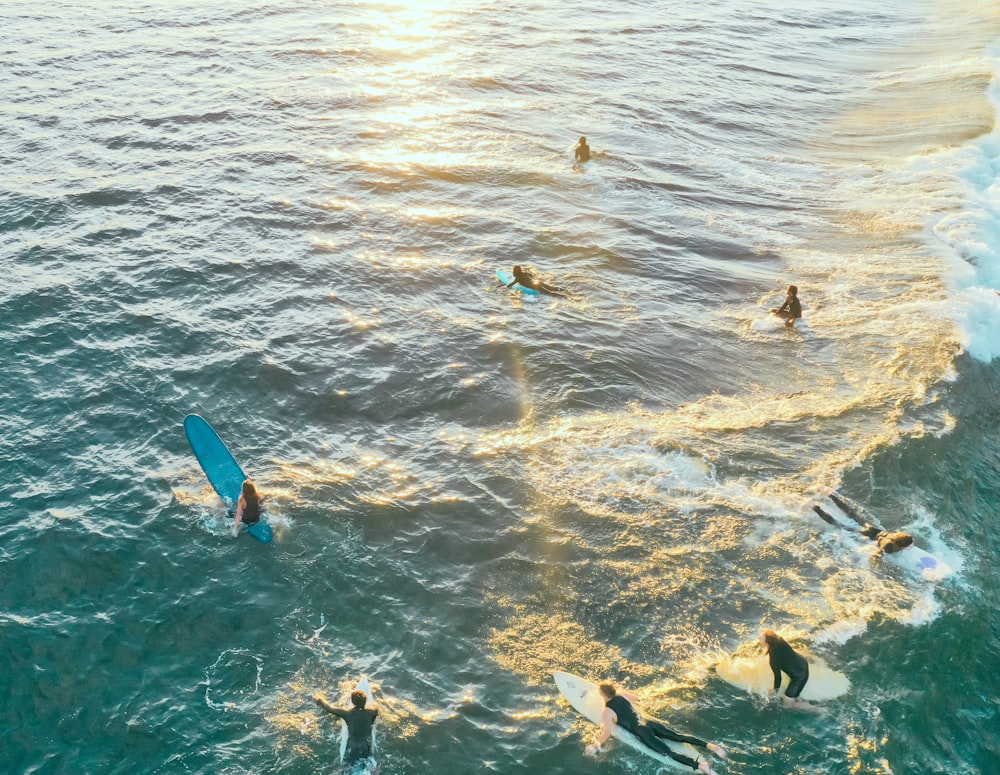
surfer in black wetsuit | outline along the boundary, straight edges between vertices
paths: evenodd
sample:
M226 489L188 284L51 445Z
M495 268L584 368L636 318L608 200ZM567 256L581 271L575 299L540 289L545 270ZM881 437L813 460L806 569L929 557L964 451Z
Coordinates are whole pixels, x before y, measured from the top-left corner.
M886 531L880 527L872 524L861 516L851 503L835 493L830 493L829 497L838 507L845 514L861 526L860 534L876 542L879 547L872 559L879 558L883 554L894 554L914 544L913 536L903 531ZM813 504L813 510L827 523L840 527L844 527L837 522L832 515L821 508L818 504Z
M585 137L580 137L579 142L574 151L576 162L581 163L589 161L591 157L591 150Z
M772 310L772 313L782 318L786 321L786 326L793 326L796 320L802 318L802 311L800 302L797 296L797 286L791 284L787 290L786 298L781 307Z
M532 289L544 294L564 298L566 295L563 289L549 285L536 279L519 265L515 265L512 272L514 280L505 287L511 287L515 284L519 284L523 287Z
M238 536L241 522L246 525L252 525L260 520L262 499L252 480L246 479L242 485L242 491L237 506L232 531L234 537Z
M868 525L860 531L862 535L876 541L879 547L876 556L883 554L881 553L891 554L901 551L913 544L913 537L907 533L899 531L891 532L885 531L875 526Z
M655 752L669 757L681 764L708 775L716 775L708 761L696 761L685 755L674 751L662 741L665 739L704 748L724 759L728 756L724 748L696 737L677 733L655 719L640 719L632 704L638 702L638 697L630 692L616 690L613 684L603 683L598 686L606 705L602 717L603 722L601 731L593 743L586 748L587 753L596 753L604 742L611 736L616 725L622 727L636 736L642 743Z
M786 706L819 712L818 708L798 698L809 678L809 669L807 660L803 655L796 651L782 638L773 631L768 629L762 632L759 639L768 655L770 666L774 675L774 684L770 692L775 694L781 686L782 672L789 676L790 682L782 699Z
M367 697L365 693L359 690L354 690L351 695L351 700L353 707L349 710L344 710L333 707L322 694L314 694L314 699L318 705L331 714L343 720L347 727L348 733L348 741L343 764L348 767L372 756L372 730L378 714L377 708L369 709L365 708Z

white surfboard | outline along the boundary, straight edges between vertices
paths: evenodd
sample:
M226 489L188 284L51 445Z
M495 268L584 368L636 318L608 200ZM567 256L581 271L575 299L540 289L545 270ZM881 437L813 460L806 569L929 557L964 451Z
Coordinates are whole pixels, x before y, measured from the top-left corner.
M804 318L798 318L792 326L788 326L786 320L772 313L769 313L764 316L755 319L750 322L750 329L755 332L772 333L784 330L797 330L803 332L810 330L808 324Z
M954 571L949 565L939 558L915 545L915 543L895 553L883 553L883 559L918 575L931 582L938 582L951 575ZM876 520L861 506L840 493L831 490L822 500L821 507L832 515L848 524L866 521L872 524L877 524Z
M554 672L553 676L560 691L574 709L594 724L601 726L605 702L596 684L580 677L564 672ZM645 745L634 735L621 727L615 726L613 733L614 738L660 762L690 772L689 768L665 755L652 750ZM689 745L665 741L673 749L697 761L700 756L704 758L704 753ZM636 712L642 717L646 716L636 707Z
M948 564L933 555L914 545L912 545L899 552L892 554L883 554L883 557L889 561L906 568L920 575L926 580L933 582L938 582L951 575L954 571Z
M773 674L766 654L751 656L734 656L719 663L715 668L718 675L730 685L754 694L766 695L773 685ZM809 656L808 660L809 664L809 678L800 696L805 700L822 701L833 699L846 693L850 688L850 681L844 674L831 668L820 658ZM788 675L782 674L782 683L778 693L783 694L789 683Z
M373 701L372 691L368 677L364 675L358 682L352 691L362 691L368 699L367 700L366 708L370 707ZM341 762L343 762L346 754L349 736L346 722L342 720L340 722L341 729L340 734L340 752ZM374 756L376 749L376 732L374 726L371 733L372 735L372 752ZM349 708L352 707L349 697L345 707Z

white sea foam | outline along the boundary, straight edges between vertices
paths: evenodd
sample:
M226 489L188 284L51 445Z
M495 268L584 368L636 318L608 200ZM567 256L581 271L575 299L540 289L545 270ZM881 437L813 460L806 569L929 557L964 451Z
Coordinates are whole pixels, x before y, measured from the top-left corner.
M962 199L960 208L945 215L932 224L932 232L944 245L952 260L947 278L953 293L949 301L949 314L960 332L963 348L976 360L987 362L1000 356L1000 182L1000 129L995 128L992 132L953 152L950 166L955 168ZM988 92L995 109L1000 113L1000 49L992 51L994 76Z

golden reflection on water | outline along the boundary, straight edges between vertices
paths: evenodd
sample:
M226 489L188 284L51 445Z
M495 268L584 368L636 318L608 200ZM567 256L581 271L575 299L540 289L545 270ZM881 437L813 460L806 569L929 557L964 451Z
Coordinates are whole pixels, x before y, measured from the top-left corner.
M488 638L488 645L494 653L497 663L503 668L528 677L536 683L543 684L550 681L554 670L567 670L596 675L611 675L626 667L633 673L648 673L647 669L639 665L631 665L618 648L612 644L602 643L590 637L582 625L559 611L531 611L527 606L500 598L496 604L510 612L510 627L493 629Z

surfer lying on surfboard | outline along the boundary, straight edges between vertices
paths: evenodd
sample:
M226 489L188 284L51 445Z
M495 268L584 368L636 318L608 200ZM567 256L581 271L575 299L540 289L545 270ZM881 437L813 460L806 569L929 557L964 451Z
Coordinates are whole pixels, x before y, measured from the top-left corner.
M910 534L899 531L886 531L877 525L873 525L863 518L852 505L835 493L830 493L828 497L834 502L841 511L861 526L861 530L857 532L869 539L876 541L878 548L875 557L880 556L884 553L893 554L913 545L913 538ZM837 522L832 515L821 508L818 504L813 504L813 510L825 521L833 526L844 527Z
M520 284L523 287L532 289L544 294L564 298L567 296L563 289L549 285L536 279L519 265L514 265L512 272L514 280L506 286L511 287L516 284Z
M585 749L586 753L592 754L600 750L601 745L611 737L615 725L620 726L633 734L649 748L697 771L701 771L707 775L716 775L707 761L698 762L673 750L663 742L664 739L704 748L724 759L728 757L724 748L696 737L679 734L655 719L645 718L641 719L632 706L639 701L637 696L630 692L617 690L612 683L601 683L598 688L605 702L605 706L602 717L602 728L594 742Z

